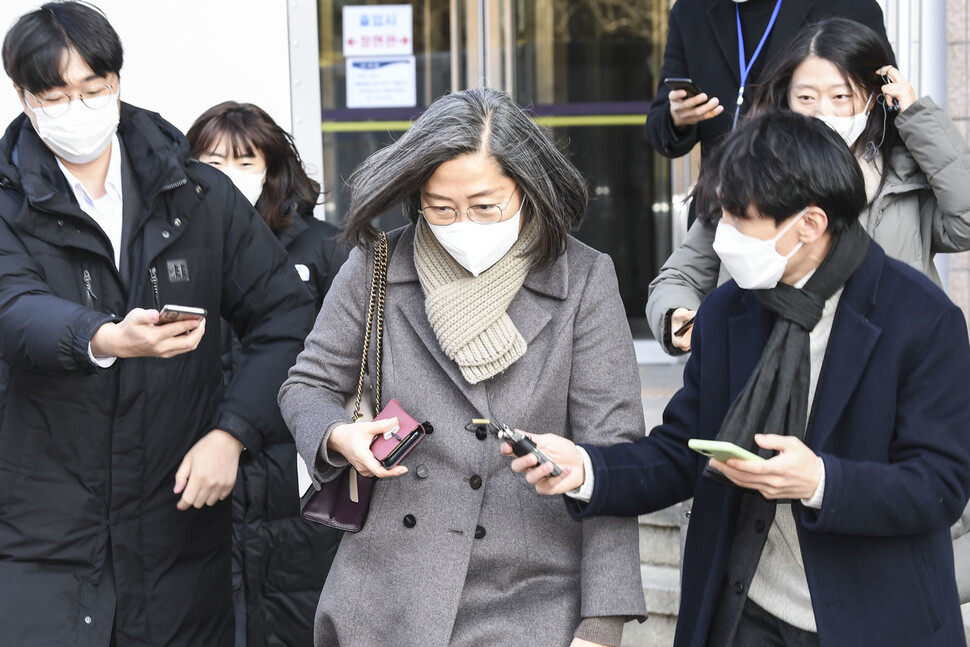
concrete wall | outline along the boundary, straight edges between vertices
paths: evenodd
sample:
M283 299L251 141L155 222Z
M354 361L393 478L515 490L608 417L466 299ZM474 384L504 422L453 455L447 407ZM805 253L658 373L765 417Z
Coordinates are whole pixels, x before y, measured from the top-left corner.
M262 107L287 131L292 127L287 5L285 0L93 0L118 32L125 50L125 61L121 75L121 93L124 101L156 111L183 131L208 107L228 99L254 103ZM37 0L3 0L0 4L0 33L4 34L18 18L42 4ZM6 76L1 75L0 83L0 127L4 127L23 109Z
M947 10L947 110L965 137L970 137L970 0L946 0ZM970 252L950 255L949 295L963 310L970 319Z

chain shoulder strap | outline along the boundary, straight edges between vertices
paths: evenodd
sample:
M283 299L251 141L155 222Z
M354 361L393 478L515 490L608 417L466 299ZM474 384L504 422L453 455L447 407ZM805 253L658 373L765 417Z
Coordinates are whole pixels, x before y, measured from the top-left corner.
M372 335L375 339L375 355L376 363L374 379L375 401L375 411L381 411L381 353L382 349L388 251L387 239L385 232L380 232L380 237L374 249L374 261L369 299L367 323L356 395L355 407L352 421L356 422L362 418L361 405L365 378L367 371L367 361ZM374 331L375 318L378 325Z

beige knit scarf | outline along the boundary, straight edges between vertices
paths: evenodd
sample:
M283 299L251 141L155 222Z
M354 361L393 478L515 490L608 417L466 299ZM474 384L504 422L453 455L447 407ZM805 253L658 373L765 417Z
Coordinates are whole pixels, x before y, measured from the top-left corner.
M474 277L451 257L437 240L423 219L419 219L416 228L414 258L420 284L425 294L426 313L441 347L447 356L457 363L465 379L471 384L477 384L505 370L526 352L527 344L506 313L507 308L522 285L529 270L529 259L525 254L537 239L536 228L527 223L509 252L489 269Z

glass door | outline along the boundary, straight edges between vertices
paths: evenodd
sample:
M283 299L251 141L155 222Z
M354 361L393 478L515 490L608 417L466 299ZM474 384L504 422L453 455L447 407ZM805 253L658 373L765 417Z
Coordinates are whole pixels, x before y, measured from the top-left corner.
M531 106L539 123L548 127L589 181L591 198L587 217L577 237L591 246L612 256L625 306L637 336L645 336L644 315L648 284L669 253L668 230L670 194L669 162L655 155L646 140L644 125L659 70L666 36L667 2L651 0L507 0L511 15L513 63L505 68L514 76L504 82L521 105Z
M589 180L591 200L587 219L577 237L613 257L627 311L637 335L646 334L643 318L648 283L670 251L670 163L654 154L645 138L644 122L659 72L666 35L667 0L418 0L408 3L378 0L318 0L323 144L327 220L342 222L350 198L343 181L366 156L392 141L437 97L451 90L484 85L504 89L535 115ZM380 226L390 228L405 222L398 212L383 215ZM383 70L399 69L392 78ZM381 94L391 85L397 90Z
M325 208L327 221L342 223L349 206L349 193L344 183L356 166L372 153L392 142L436 98L454 88L463 87L462 62L466 57L464 39L465 28L461 23L461 3L457 0L420 0L408 3L383 0L318 0L324 185L328 193ZM406 222L399 213L389 213L382 217L379 226L389 230ZM396 90L381 95L381 88L393 83Z

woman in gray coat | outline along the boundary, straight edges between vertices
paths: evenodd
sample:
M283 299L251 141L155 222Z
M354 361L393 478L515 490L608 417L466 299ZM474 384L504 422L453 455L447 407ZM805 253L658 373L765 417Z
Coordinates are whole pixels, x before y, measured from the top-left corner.
M841 133L856 154L864 174L869 202L859 219L871 236L891 256L908 264L941 283L932 259L936 253L970 250L970 146L945 113L928 96L918 99L912 86L897 69L888 64L891 58L880 38L866 26L844 19L831 19L803 29L785 52L775 58L756 97L753 111L775 108L788 109L822 119ZM671 334L689 320L709 291L730 278L721 268L712 244L719 213L695 224L650 285L646 316L655 336L669 354L678 355L690 350L690 331L676 337Z
M928 97L917 99L913 88L897 69L888 65L890 58L877 34L863 25L843 19L831 19L806 28L774 62L757 94L753 111L782 108L821 118L839 131L856 154L865 178L869 202L859 219L869 234L889 255L916 268L940 285L933 259L935 254L970 250L970 146L945 113ZM690 320L708 292L731 278L721 266L713 245L719 212L698 220L651 284L647 308L648 322L665 351L676 356L690 350ZM958 585L963 604L970 601L970 506L952 530ZM672 334L680 328L688 328L679 336ZM703 202L703 189L697 199Z
M645 434L633 346L610 259L568 236L584 216L587 195L582 177L506 93L481 88L440 97L398 141L368 158L349 179L354 194L345 236L357 245L334 281L312 333L280 393L280 407L316 484L329 481L351 465L364 475L378 476L368 518L361 532L344 536L315 614L316 645L346 645L618 645L625 620L644 617L636 519L605 518L579 524L567 520L561 500L544 500L520 477L512 473L496 439L468 424L475 418L490 418L526 431L549 432L604 445ZM396 468L384 470L369 450L371 439L391 427L383 422L351 422L342 404L355 389L366 321L376 216L400 204L413 224L390 233L382 369L383 404L395 397L415 419L429 421L435 429Z

